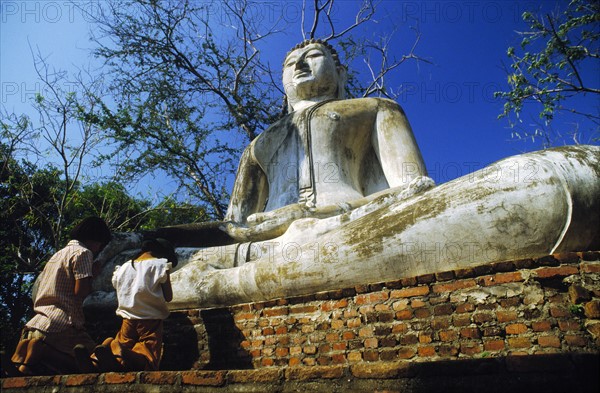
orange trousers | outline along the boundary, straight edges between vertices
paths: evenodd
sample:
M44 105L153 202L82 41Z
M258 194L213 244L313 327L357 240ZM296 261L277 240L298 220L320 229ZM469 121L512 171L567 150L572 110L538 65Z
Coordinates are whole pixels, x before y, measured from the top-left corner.
M142 355L147 359L147 365L145 371L154 371L158 370L162 354L163 320L159 319L147 320L149 319L139 320L123 319L120 330L117 334L115 338L122 348L125 348Z

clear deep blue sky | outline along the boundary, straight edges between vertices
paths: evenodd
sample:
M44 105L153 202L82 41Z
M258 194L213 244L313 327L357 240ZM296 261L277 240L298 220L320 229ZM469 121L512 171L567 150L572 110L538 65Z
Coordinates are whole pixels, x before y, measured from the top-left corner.
M378 24L372 23L361 31L368 36L391 32L391 25L398 27L391 45L408 51L414 40L414 35L409 28L418 26L422 37L414 52L434 64L407 62L387 82L388 86L403 93L397 99L409 118L431 176L440 183L471 172L501 158L541 148L540 142L511 141L507 120L497 120L503 104L492 97L494 91L508 88L503 63L507 65L506 49L510 46L517 46L521 39L516 32L526 29L520 15L526 10L552 10L559 4L566 5L567 1L545 0L539 1L496 0L488 1L384 1L378 5ZM88 35L89 23L67 0L43 1L2 0L0 11L0 78L2 85L1 104L10 111L25 112L29 107L28 102L39 87L36 81L28 42L47 56L48 62L58 68L71 70L90 64ZM268 55L277 66L289 48L298 41L299 5L271 0L258 9L266 20L281 16L292 25L288 34L282 34ZM341 20L355 12L357 1L337 0L337 14ZM565 133L573 127L567 119L557 119L554 128ZM524 113L523 120L534 123L537 112ZM586 104L598 106L598 101Z

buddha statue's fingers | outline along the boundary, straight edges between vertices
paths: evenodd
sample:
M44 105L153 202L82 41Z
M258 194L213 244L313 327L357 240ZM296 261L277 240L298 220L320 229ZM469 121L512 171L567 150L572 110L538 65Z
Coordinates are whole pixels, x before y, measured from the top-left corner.
M253 226L269 222L279 225L279 223L287 222L291 222L298 219L310 216L310 210L305 206L299 203L297 204L288 205L268 212L256 213L249 216L247 220L249 226Z

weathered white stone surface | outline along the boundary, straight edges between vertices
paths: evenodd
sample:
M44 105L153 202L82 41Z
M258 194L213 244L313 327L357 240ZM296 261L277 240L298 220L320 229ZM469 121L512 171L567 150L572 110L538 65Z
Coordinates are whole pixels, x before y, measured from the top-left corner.
M290 113L267 129L251 143L242 156L227 215L221 229L238 243L202 248L178 248L180 264L171 276L174 295L171 308L213 307L278 298L473 266L500 261L534 257L561 251L582 250L600 247L600 148L595 146L567 147L510 157L481 170L437 187L426 175L424 163L406 116L397 104L389 100L370 98L343 100L345 71L328 48L316 42L293 49L284 63L283 80ZM85 302L90 305L116 305L110 279L115 265L125 262L135 251L142 237L132 235L124 243L115 242L105 253L104 259L110 259L95 285L96 293ZM121 250L127 250L113 259L107 257Z
M414 178L426 175L425 165L408 120L400 106L392 100L376 98L344 99L346 71L339 63L333 49L314 41L293 49L286 57L283 70L283 83L290 113L272 125L251 142L242 155L226 218L228 225L223 229L237 241L262 241L282 235L292 223L301 218L325 218L353 209L371 201L377 193L393 188L406 188Z
M576 146L543 151L508 158L481 170L406 199L395 200L393 194L378 199L360 209L324 219L308 218L295 221L282 237L253 245L255 260L237 267L207 272L196 268L197 262L192 261L173 274L174 298L172 308L214 307L311 293L365 283L386 281L423 274L462 268L500 261L536 257L562 251L583 250L598 246L600 225L600 146Z

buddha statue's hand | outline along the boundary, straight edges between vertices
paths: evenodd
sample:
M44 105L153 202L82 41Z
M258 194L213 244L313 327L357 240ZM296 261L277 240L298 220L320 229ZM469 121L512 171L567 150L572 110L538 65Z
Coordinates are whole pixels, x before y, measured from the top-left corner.
M268 239L282 235L295 220L306 217L310 217L310 212L308 208L299 204L293 204L272 211L266 212L256 213L249 216L245 225L240 223L230 222L224 224L223 228L230 236L239 241L256 241Z
M325 218L340 214L351 210L355 207L350 203L342 203L317 207L309 207L300 203L289 205L268 212L256 213L249 216L247 220L249 226L260 227L265 229L270 228L276 228L285 227L284 230L293 222L299 219L306 218Z
M338 214L344 211L342 207L335 205L319 208L309 208L302 204L291 204L271 211L252 214L247 219L246 225L233 222L226 223L223 228L230 236L239 241L255 241L268 239L282 235L294 221L304 218L323 218Z
M251 226L265 225L274 226L272 225L278 226L288 222L290 223L298 219L312 216L309 208L302 204L296 203L279 208L271 211L252 214L247 219L248 225Z

